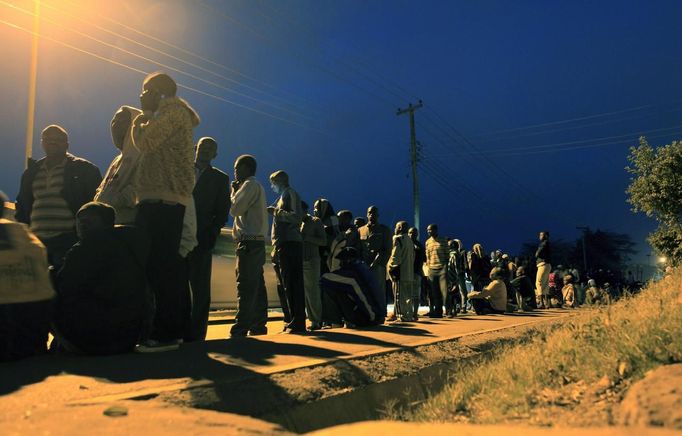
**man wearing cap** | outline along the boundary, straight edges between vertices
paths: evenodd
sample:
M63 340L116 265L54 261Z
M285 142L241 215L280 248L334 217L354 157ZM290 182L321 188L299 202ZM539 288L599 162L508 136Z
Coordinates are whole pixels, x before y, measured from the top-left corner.
M57 125L49 125L41 132L41 144L46 156L38 161L29 160L28 167L22 175L20 189L16 203L16 220L29 226L31 230L41 241L47 249L49 263L57 268L61 266L65 254L77 240L75 229L75 214L82 205L92 200L102 178L99 169L87 160L75 156L67 152L69 145L68 135L65 129Z
M191 318L188 331L185 335L185 341L204 340L206 335L211 298L211 284L213 249L222 228L228 220L230 205L230 185L229 176L211 165L212 160L216 158L218 145L212 137L203 137L197 142L195 160L195 174L196 182L193 192L196 214L196 236L198 243L197 247L189 254L188 258L192 296Z
M194 160L193 128L199 124L199 117L186 101L176 96L177 86L171 77L162 73L152 73L145 78L140 101L143 113L137 116L133 123L133 143L140 153L135 181L135 190L138 199L135 224L147 233L151 242L151 251L147 267L150 286L154 292L156 303L154 326L149 339L138 347L139 352L153 352L177 349L183 336L183 331L189 315L189 296L182 280L182 261L179 252L185 209L191 199L195 181Z
M285 333L302 333L306 331L305 316L305 298L303 276L303 249L302 238L300 230L303 217L303 212L300 196L289 184L289 178L286 172L279 170L270 175L271 186L274 192L281 195L274 206L268 207L268 213L273 216L271 236L273 247L273 260L278 281L278 292L285 316Z
M340 268L332 272L322 274L321 285L323 292L328 298L328 303L325 307L325 318L329 319L332 324L345 324L346 328L359 327L364 327L383 324L386 314L386 305L380 302L385 298L385 291L383 287L379 287L375 279L374 275L360 258L357 250L352 247L346 247L339 252L336 257L340 262Z

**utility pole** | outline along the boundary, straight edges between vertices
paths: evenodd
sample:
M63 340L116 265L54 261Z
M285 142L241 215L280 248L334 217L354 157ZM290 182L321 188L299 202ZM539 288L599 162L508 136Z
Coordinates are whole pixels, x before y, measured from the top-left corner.
M589 227L581 226L576 226L576 229L581 230L582 230L582 245L583 257L584 269L586 275L587 273L587 264L586 243L586 234L589 229Z
M416 133L415 129L414 112L423 106L422 100L419 100L418 104L414 105L411 102L406 109L398 109L396 115L399 116L405 114L409 114L410 126L410 134L411 146L410 150L412 179L413 183L413 196L414 218L414 227L418 229L421 233L420 224L420 212L419 193L417 173L417 165L418 159Z
M33 132L34 128L36 90L37 72L37 68L39 45L40 6L40 0L36 0L34 7L33 36L31 52L31 61L29 73L29 88L28 93L27 116L25 143L25 154L24 169L28 168L28 162L32 155Z

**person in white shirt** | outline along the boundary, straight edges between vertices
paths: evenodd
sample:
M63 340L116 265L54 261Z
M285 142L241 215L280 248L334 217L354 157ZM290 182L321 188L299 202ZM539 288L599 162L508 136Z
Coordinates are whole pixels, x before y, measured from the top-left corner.
M236 253L236 276L238 303L238 310L235 318L235 322L230 331L231 337L242 337L248 335L262 335L267 334L267 310L268 304L263 269L265 262L265 237L268 230L268 223L265 192L263 186L256 180L255 176L257 165L255 158L250 155L242 155L237 158L234 165L234 173L235 179L232 183L230 214L234 217L233 228L233 238L237 244Z

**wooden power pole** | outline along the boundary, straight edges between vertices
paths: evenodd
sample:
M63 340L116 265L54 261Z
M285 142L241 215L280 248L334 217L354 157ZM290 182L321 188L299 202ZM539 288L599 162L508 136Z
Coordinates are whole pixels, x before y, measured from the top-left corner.
M397 115L409 114L410 126L410 134L411 146L410 150L411 160L411 168L413 187L414 226L417 230L421 232L420 225L420 210L419 193L417 171L417 165L418 159L416 133L415 129L414 112L423 106L422 100L419 100L418 104L414 105L410 103L406 109L397 109Z

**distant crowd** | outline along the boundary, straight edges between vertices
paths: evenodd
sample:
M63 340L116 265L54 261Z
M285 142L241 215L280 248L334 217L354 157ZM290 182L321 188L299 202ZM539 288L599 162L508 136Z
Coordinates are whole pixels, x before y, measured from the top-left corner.
M284 333L300 334L326 328L360 328L385 324L418 322L420 317L449 318L472 311L480 315L607 303L619 297L620 289L597 277L582 281L579 270L560 266L553 270L549 232L542 231L534 258L513 258L499 250L487 255L480 243L467 250L460 240L441 237L437 224L429 224L425 243L420 242L418 230L402 220L391 229L380 222L379 208L370 205L365 217L355 217L349 209L336 212L329 200L322 198L312 201L312 211L291 185L289 174L280 169L269 176L270 187L280 198L268 207L263 185L257 178L257 161L253 155L241 155L234 161L234 180L212 165L219 148L217 140L204 136L195 145L192 137L200 119L195 110L176 94L177 84L165 73L155 73L144 78L139 108L121 105L111 120L112 142L119 152L103 176L91 162L68 153L69 137L65 128L50 124L40 134L45 158L28 162L15 203L15 221L0 218L0 360L9 360L46 352L49 332L53 335L51 351L90 354L167 351L176 349L184 342L206 340L210 304L213 248L230 214L233 218L238 308L229 336L235 338L267 334L268 304L264 276L267 239L273 243L271 258L277 278L277 291L284 318ZM429 306L426 314L418 313L421 305ZM389 300L393 300L393 312L387 313Z

